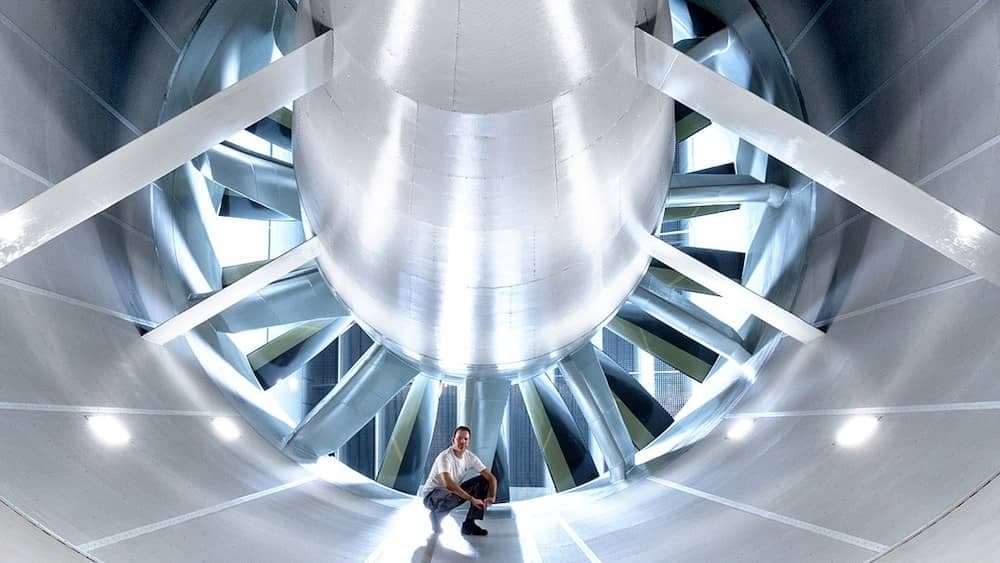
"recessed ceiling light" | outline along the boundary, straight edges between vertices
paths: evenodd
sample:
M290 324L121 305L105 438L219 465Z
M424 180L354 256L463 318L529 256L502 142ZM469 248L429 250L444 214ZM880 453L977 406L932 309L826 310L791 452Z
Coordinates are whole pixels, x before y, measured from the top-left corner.
M212 419L212 426L217 435L223 440L229 442L238 439L241 435L241 431L235 422L230 418L221 417Z
M753 428L754 423L753 419L744 418L738 420L731 424L726 434L726 438L730 440L741 440L750 434Z
M130 441L131 437L127 429L117 418L106 415L95 415L87 417L87 424L98 440L107 445L116 447L125 445Z
M288 383L289 390L294 391L299 391L299 380L297 376L293 376L287 379Z
M836 435L836 443L841 446L848 447L855 447L861 445L869 440L874 434L877 429L878 423L878 419L873 416L858 416L850 419L839 429Z

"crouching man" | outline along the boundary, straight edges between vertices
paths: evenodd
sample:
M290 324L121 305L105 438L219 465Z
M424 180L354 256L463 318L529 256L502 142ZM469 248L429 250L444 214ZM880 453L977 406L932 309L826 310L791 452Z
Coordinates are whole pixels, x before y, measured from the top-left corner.
M424 505L431 511L430 515L433 531L438 534L441 530L441 521L451 511L466 501L470 502L470 508L461 529L463 535L487 535L488 531L476 525L474 521L483 519L486 509L495 502L497 480L477 456L468 450L472 432L467 426L459 426L454 432L451 446L440 453L435 459L424 487ZM479 475L458 484L467 472L475 472Z

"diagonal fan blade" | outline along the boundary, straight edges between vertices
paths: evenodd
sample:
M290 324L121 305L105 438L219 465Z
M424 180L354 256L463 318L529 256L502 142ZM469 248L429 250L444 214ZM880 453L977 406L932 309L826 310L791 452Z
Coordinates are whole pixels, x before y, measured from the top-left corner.
M349 317L349 312L335 296L318 270L304 272L300 270L297 275L289 275L271 283L236 303L210 320L210 324L218 331L231 333L322 319ZM200 295L191 300L195 305L206 298ZM228 287L219 291L229 291ZM209 297L221 292L213 292Z
M633 441L638 448L644 447L665 431L675 420L642 385L605 353L598 351L599 361L627 426Z
M744 348L742 343L717 330L705 322L642 287L638 287L629 298L629 301L661 322L668 325L717 354L729 360L742 364L748 360L750 355Z
M0 216L0 268L111 206L218 143L288 103L324 84L332 73L333 38L327 33L97 161L16 208Z
M144 336L146 340L160 344L165 344L215 316L265 287L272 282L315 258L320 247L320 242L313 238L292 249L222 290L216 293L161 324Z
M562 360L559 365L563 372L568 385L596 437L610 471L613 482L624 479L625 474L634 461L634 448L629 434L592 346L589 345Z
M304 366L327 348L355 323L352 317L343 318L317 320L304 323L259 347L248 355L248 360L263 389L269 389Z
M820 337L823 333L793 314L781 308L743 286L695 259L657 237L650 235L648 238L650 254L658 260L729 301L756 316L768 324L801 342L806 343Z
M536 438L541 450L552 480L557 491L567 490L596 478L599 474L597 469L571 413L552 382L545 374L523 382L518 385Z
M675 100L686 105L827 188L995 284L1000 284L1000 235L866 158L701 65L672 47L640 30L636 30L637 65L639 77Z
M341 447L356 433L376 416L377 412L417 375L417 370L382 347L376 344L358 361L337 385L303 420L286 440L285 452L296 459L312 461Z
M717 359L718 355L677 331L633 307L644 315L644 319L626 319L619 314L610 321L607 328L622 338L644 351L670 365L695 381L702 382L706 379ZM651 322L639 322L646 319Z
M390 438L386 446L382 464L378 472L377 481L385 485L414 495L427 476L423 469L432 441L441 388L441 382L421 373L413 380Z
M492 467L503 418L509 399L511 384L506 380L495 378L468 378L465 383L464 424L472 429L472 438L470 448L483 462L488 467Z

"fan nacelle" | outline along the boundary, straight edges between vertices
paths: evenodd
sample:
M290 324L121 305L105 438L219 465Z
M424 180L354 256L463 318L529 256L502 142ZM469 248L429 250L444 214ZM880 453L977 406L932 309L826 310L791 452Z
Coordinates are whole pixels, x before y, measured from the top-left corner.
M566 3L540 0L490 1L314 1L301 3L297 33L303 42L330 28L335 36L333 79L294 105L295 166L306 215L324 249L317 263L341 299L376 340L430 374L509 377L538 372L585 342L614 314L642 277L649 259L642 242L660 221L672 167L673 103L636 79L634 3L611 0Z

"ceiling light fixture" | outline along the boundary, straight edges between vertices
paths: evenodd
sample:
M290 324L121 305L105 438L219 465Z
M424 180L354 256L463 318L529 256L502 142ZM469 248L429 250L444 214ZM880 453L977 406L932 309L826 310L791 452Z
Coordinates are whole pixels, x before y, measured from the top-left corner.
M223 441L230 442L240 438L241 432L239 428L231 418L225 418L221 417L212 419L212 425L215 432Z
M731 440L741 440L750 434L754 425L754 420L748 418L739 419L732 424L731 424L726 434L726 439Z
M96 415L87 417L87 424L98 440L107 445L115 447L122 446L130 442L131 436L127 429L117 418L106 415Z
M862 445L872 437L877 429L879 419L872 416L858 416L850 419L839 429L836 435L836 444L845 447L854 447Z

